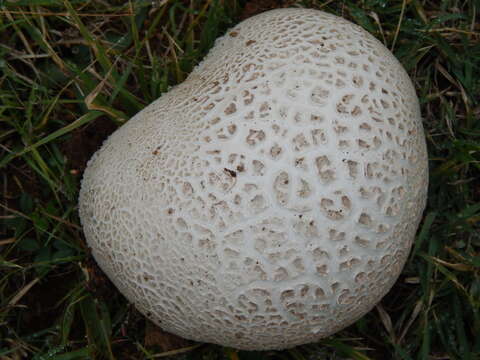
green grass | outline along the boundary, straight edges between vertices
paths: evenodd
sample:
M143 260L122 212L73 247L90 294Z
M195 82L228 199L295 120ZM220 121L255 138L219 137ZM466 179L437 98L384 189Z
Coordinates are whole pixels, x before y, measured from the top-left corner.
M480 2L472 0L402 1L370 0L360 1L255 1L225 0L182 0L158 1L0 0L0 221L0 359L153 359L171 354L176 359L229 359L233 360L292 359L480 359L480 20ZM214 40L242 18L275 4L318 8L344 17L362 26L392 49L409 73L420 97L429 150L430 184L428 205L411 256L398 282L376 309L350 327L323 341L282 352L239 352L207 344L191 348L192 344L175 345L173 352L166 352L159 335L156 341L144 341L154 330L101 275L91 262L78 220L77 201L80 178L86 162L107 135L173 85L182 81L213 45Z

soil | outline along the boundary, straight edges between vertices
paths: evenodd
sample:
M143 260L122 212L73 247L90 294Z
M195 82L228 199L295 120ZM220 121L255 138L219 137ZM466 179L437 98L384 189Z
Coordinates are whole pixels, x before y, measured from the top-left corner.
M290 7L295 1L283 0L253 0L247 2L240 17L241 20L243 20L258 14L262 12L278 8L283 8Z
M83 173L84 170L88 161L95 152L100 148L102 144L108 137L112 133L116 130L117 126L112 120L105 116L102 116L91 122L87 126L74 130L71 134L70 138L63 143L62 148L62 153L66 156L68 166L71 172L75 173Z
M159 327L147 320L146 323L145 335L144 344L147 347L155 347L159 349L159 352L164 352L178 349L190 346L193 344L191 341L185 339L169 333L164 331Z
M110 280L101 269L96 262L90 252L86 257L82 264L88 275L87 283L85 285L86 288L94 297L99 298L107 302L112 298L112 294L116 293L118 291Z
M41 197L41 191L40 182L34 170L20 158L16 158L9 163L5 170L5 176L0 177L0 189L4 200L3 204L10 208L18 210L18 197L23 193L27 193L34 199Z
M20 311L20 318L23 320L19 321L24 333L28 334L32 334L45 329L54 325L55 323L63 313L60 309L62 308L61 301L70 290L72 284L78 282L74 272L65 273L65 268L62 273L54 274L50 274L32 287L19 302L24 308Z

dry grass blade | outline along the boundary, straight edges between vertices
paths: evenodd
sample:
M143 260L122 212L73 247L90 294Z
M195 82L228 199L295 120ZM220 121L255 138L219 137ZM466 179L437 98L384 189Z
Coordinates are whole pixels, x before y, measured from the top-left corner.
M379 30L383 40L383 44L386 46L387 46L387 42L385 37L382 25L377 13L376 13L372 11L368 14L372 17L379 28Z
M102 91L107 83L108 85L108 80L115 65L116 65L116 60L115 62L109 71L101 80L98 84L85 98L85 103L88 109L94 111L96 110L104 112L111 116L115 120L122 123L127 120L121 113L108 106L101 104L95 103L95 100Z
M197 344L192 346L191 346L174 350L168 351L162 353L156 354L151 355L150 357L153 358L161 358L168 357L172 356L186 353L196 349L204 345L202 344Z
M438 58L436 62L435 61L435 66L442 75L452 84L459 89L462 95L462 99L466 108L468 109L468 97L462 85L452 77L444 67L439 63Z
M458 271L467 272L471 272L475 271L475 267L461 263L451 263L436 257L432 257L432 260L439 264L455 270Z
M389 49L393 52L395 48L396 43L398 38L402 22L404 18L406 3L407 5L407 0L402 0L402 5L400 14L397 26L395 32L394 38L392 42L391 49Z
M399 338L398 339L398 344L402 343L403 340L408 332L409 329L420 313L422 309L423 305L423 301L419 300L417 302L407 323L403 329Z
M7 245L15 242L18 240L15 238L10 238L8 239L0 240L0 246L5 245ZM1 220L1 216L0 218Z
M56 216L45 212L43 212L44 215L50 218L55 220L59 223L61 223L67 226L77 230L81 230L82 229L81 226L78 225L61 218L61 217Z
M17 304L20 300L34 285L40 281L40 278L35 278L35 279L31 281L25 286L10 300L8 304L9 306L13 306Z
M25 214L17 210L11 208L1 203L0 202L0 207L9 212L16 215L26 219L30 220L31 218Z
M390 340L393 344L397 344L397 339L394 328L393 327L390 315L386 312L381 304L377 304L376 308L379 314L381 320L388 334L389 334Z

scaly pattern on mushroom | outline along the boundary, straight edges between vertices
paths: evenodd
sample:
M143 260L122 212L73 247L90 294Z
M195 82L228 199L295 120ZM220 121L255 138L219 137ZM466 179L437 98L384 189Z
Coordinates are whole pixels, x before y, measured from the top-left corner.
M410 79L395 57L376 39L361 28L341 18L317 10L285 9L270 11L246 20L227 32L188 78L128 121L108 139L90 161L83 179L80 197L80 214L86 238L98 263L117 287L140 311L164 329L189 339L221 344L242 349L280 349L318 340L348 326L367 312L390 290L406 260L425 205L428 178L426 147L417 97Z

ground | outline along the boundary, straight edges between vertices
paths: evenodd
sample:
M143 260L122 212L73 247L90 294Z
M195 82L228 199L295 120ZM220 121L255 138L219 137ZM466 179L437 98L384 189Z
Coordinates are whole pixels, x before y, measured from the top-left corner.
M480 27L478 2L453 0L431 1L372 0L360 1L269 0L259 1L223 0L94 1L64 0L0 1L0 190L0 359L149 359L170 356L175 359L229 359L233 360L296 359L474 359L480 356L480 149ZM269 9L294 6L316 8L342 16L365 28L392 50L411 76L420 99L429 152L430 174L429 200L410 258L395 286L376 308L352 326L320 342L281 352L242 352L207 344L197 344L166 334L143 318L117 291L93 261L85 242L77 214L77 200L80 180L88 160L109 134L170 87L182 81L213 45L214 40L239 21Z

